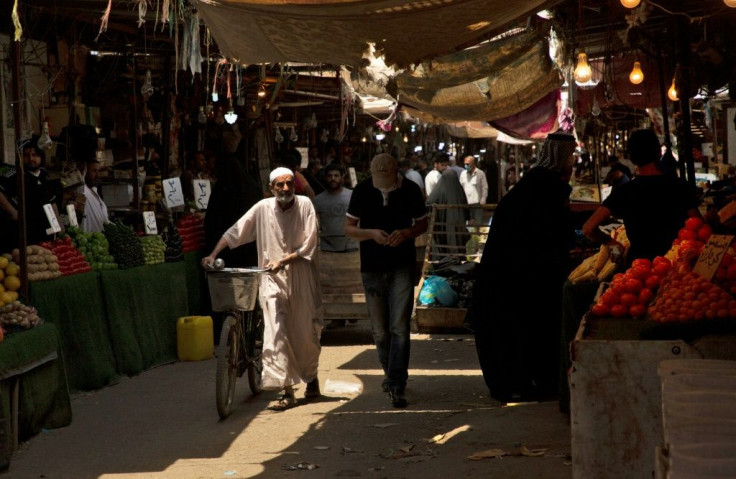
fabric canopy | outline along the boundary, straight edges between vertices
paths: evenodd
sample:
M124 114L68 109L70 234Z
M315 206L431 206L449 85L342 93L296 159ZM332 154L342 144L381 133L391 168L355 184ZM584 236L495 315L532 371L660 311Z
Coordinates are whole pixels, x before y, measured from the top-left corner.
M538 100L562 85L562 79L549 56L546 40L533 31L437 58L423 64L412 72L399 73L387 86L388 92L402 104L446 121L489 121L514 115L534 105Z
M443 125L448 134L454 137L465 138L494 138L498 136L499 132L494 128L490 126L485 122L457 122Z
M358 66L369 43L374 43L379 53L383 53L388 63L405 67L422 60L446 53L473 42L484 34L498 31L511 22L557 4L560 0L520 0L513 2L504 0L220 0L196 0L196 6L200 17L204 20L221 50L229 57L242 63L305 62Z

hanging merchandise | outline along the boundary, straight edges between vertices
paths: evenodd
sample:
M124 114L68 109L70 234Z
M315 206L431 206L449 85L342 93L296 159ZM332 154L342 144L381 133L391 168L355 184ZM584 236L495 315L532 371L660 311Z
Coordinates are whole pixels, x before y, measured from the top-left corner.
M138 28L142 27L145 22L145 17L147 12L148 0L138 0Z
M18 42L21 40L23 31L20 21L18 13L18 0L15 0L12 11L11 15L15 30L14 35L14 41Z
M321 135L320 140L323 143L327 143L329 140L329 133L327 129L323 129L323 131Z
M95 41L99 40L99 36L107 30L110 15L112 6L112 0L108 0L108 4L105 11L101 17L100 26L97 37L96 36ZM17 4L17 0L16 0L13 12L13 16L14 24L17 17L17 10L16 12ZM18 25L16 25L16 41L19 40L17 31Z
M274 141L279 144L283 142L284 140L284 138L279 127L277 125L274 137Z
M37 146L43 150L49 150L53 146L53 142L49 134L49 126L47 120L43 124L42 132L37 142Z
M201 73L201 67L203 60L200 47L199 28L199 17L197 14L187 10L185 14L180 58L181 62L178 69L185 70L190 69L193 74Z
M295 130L294 126L292 126L291 129L289 140L294 143L298 141L298 136Z
M152 80L151 73L150 69L146 71L144 83L141 88L141 93L145 101L152 96L154 92L154 88L152 84Z
M198 115L197 119L200 124L205 124L207 121L207 116L204 109L204 106L200 106Z

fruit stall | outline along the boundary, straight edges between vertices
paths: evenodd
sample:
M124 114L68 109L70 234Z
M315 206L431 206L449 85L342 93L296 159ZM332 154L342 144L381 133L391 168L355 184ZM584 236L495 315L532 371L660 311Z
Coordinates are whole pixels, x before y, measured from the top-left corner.
M713 233L711 227L698 218L691 218L683 226L668 253L651 259L633 259L630 267L607 278L587 274L589 288L596 288L594 300L590 303L570 345L569 383L574 477L633 478L652 477L655 469L654 450L662 444L660 381L656 370L660 361L670 359L736 359L736 252L733 246L733 235Z
M0 463L9 456L17 439L26 439L44 428L60 427L70 422L69 391L94 390L119 381L122 376L137 374L146 369L177 360L176 323L179 317L201 314L208 303L202 296L205 285L199 265L203 243L202 219L189 214L166 228L162 235L138 235L130 228L121 224L109 223L103 233L87 233L73 227L54 241L28 246L26 250L30 303L18 296L21 275L18 250L0 255L0 426Z

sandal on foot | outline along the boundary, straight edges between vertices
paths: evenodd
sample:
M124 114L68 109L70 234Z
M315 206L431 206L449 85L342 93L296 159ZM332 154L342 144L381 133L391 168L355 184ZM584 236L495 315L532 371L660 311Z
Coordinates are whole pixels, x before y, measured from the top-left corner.
M297 406L296 398L292 395L283 395L276 401L275 401L268 406L268 409L275 411L283 411Z
M321 396L318 379L315 378L314 380L308 383L305 391L304 398L311 399L316 398Z

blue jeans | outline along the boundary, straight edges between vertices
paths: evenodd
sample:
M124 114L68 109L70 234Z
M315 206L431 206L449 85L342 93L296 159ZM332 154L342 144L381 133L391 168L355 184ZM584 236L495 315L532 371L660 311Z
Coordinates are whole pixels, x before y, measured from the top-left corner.
M413 269L409 267L401 267L391 272L363 272L362 277L373 336L381 365L389 382L389 390L403 392L407 382L410 351L410 317L412 308L414 283L413 278Z

